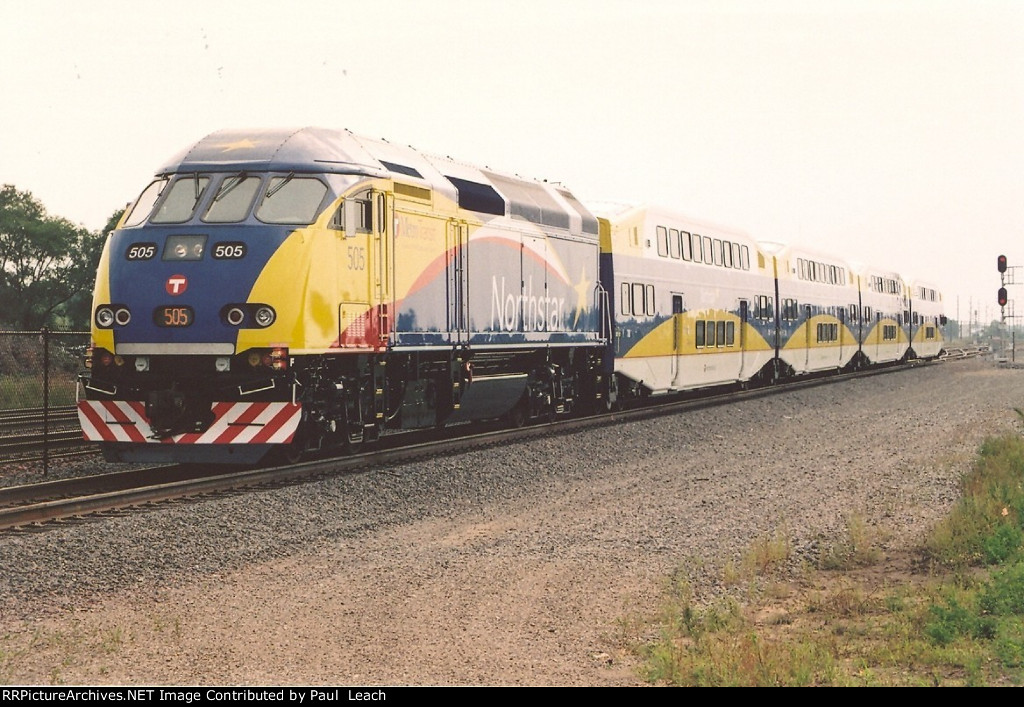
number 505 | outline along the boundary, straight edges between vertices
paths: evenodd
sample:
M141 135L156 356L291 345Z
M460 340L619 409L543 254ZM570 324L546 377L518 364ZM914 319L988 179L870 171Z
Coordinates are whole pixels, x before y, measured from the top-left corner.
M360 247L349 246L347 249L348 261L348 269L353 270L364 270L366 265L365 258L365 250Z

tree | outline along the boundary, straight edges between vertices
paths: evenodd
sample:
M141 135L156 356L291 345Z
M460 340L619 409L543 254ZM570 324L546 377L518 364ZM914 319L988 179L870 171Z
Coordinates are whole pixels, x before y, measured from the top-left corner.
M74 288L77 292L70 297L67 302L59 307L55 313L57 317L56 324L67 329L89 329L92 313L92 292L95 280L97 267L107 238L116 227L125 209L119 209L110 216L103 230L98 234L91 234L88 240L83 246L79 256L83 265L74 273Z
M64 307L74 298L91 288L103 241L103 236L71 223L65 219L48 215L43 205L28 192L19 191L12 184L0 187L0 323L29 331L59 321ZM88 315L84 322L72 322L78 327L88 323Z

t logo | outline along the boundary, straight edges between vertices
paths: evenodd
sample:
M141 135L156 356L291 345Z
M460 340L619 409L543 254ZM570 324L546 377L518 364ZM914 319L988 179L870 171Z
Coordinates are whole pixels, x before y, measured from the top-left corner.
M172 276L165 282L165 288L168 294L175 296L182 294L186 291L188 284L186 277L182 275L177 274Z

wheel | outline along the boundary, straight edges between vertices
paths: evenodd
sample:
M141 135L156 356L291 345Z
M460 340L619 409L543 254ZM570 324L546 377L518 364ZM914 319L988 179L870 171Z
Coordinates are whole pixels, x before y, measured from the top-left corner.
M505 416L505 421L509 427L517 429L524 426L527 418L526 403L526 399L524 396Z

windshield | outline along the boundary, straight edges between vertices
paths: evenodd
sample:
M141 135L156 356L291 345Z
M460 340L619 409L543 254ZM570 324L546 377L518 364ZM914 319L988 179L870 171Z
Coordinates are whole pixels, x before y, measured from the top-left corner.
M320 210L320 206L327 191L327 185L318 179L305 177L301 178L289 175L285 177L275 177L270 180L263 199L256 212L256 217L265 223L286 224L309 224L315 220Z
M131 210L124 223L124 227L130 227L138 225L148 217L155 203L162 193L169 180L165 177L154 181L145 189L136 201Z
M208 176L190 175L185 175L178 178L170 188L170 192L164 197L157 210L149 220L153 223L183 223L191 218L210 180Z
M242 174L230 175L224 178L217 192L202 218L203 221L211 223L223 223L238 222L244 220L248 214L259 188L261 180L259 177Z
M289 174L270 177L265 173L236 172L224 174L184 174L156 179L146 187L125 218L124 228L138 226L148 221L153 224L181 224L198 217L203 223L214 224L240 223L250 218L255 204L255 217L264 223L275 224L304 225L313 223L320 214L331 183L335 190L341 190L355 178L326 174L326 180L314 176Z

